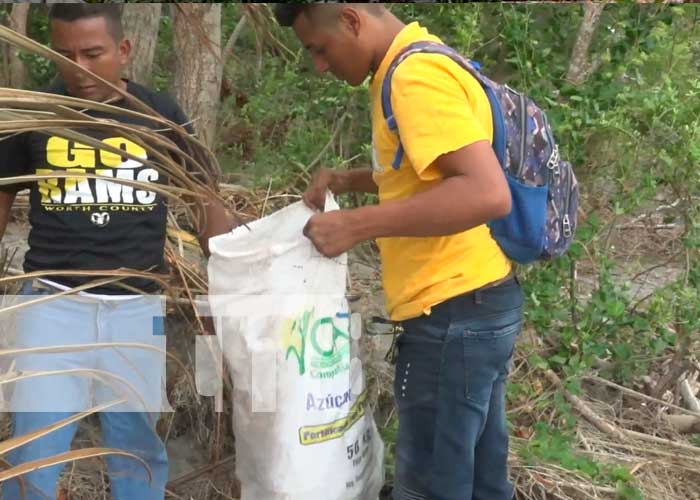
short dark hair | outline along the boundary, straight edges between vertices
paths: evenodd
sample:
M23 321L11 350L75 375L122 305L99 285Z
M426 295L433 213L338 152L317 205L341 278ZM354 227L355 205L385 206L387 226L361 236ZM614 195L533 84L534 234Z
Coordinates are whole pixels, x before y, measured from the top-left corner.
M341 6L342 3L313 2L311 3L287 3L277 4L274 8L274 15L279 25L283 27L291 27L297 18L302 14L309 16L314 7L329 6ZM383 11L383 4L374 2L373 3L353 4L365 9L374 15L380 15Z
M279 4L274 7L274 14L280 26L285 27L291 27L299 15L303 14L308 14L309 10L313 7L313 4L305 3L282 3L284 4Z
M116 41L120 41L124 37L124 33L122 23L122 9L121 5L113 3L97 4L71 3L56 3L51 6L49 13L49 19L71 22L81 19L100 17L105 19L109 32Z

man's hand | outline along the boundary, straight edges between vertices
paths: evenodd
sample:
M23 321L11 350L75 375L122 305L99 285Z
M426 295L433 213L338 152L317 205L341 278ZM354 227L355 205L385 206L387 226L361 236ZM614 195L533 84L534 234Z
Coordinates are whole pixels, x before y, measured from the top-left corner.
M213 196L212 198L204 202L205 218L205 227L198 237L199 243L205 257L209 258L210 254L209 245L209 239L215 236L229 232L242 223L234 214L228 211L219 197Z
M345 177L342 172L326 168L320 168L313 176L309 185L302 198L305 204L313 209L321 211L325 208L326 191L329 189L334 195L338 195L348 191L348 186L346 186Z
M325 213L315 214L308 221L303 231L304 235L309 238L319 252L330 259L336 257L347 251L365 239L354 215L355 210L335 210Z
M11 216L11 209L17 193L12 192L0 191L0 239L2 239L7 225L10 220Z

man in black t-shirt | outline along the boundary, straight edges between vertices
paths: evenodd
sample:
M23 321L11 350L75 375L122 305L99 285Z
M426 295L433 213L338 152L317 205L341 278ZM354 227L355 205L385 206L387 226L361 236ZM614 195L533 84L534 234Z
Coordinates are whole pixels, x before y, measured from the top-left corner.
M118 179L156 184L166 182L161 172L139 161L49 133L29 132L0 140L0 177L71 172L95 174L100 178L46 178L30 185L30 233L24 266L25 272L59 270L105 270L121 268L156 271L165 271L163 252L166 232L167 201L157 192L112 181ZM123 332L134 342L134 331L143 330L147 340L163 328L159 308L119 286L107 285L90 289L79 298L58 298L32 308L33 313L19 313L17 343L25 347L123 341ZM129 57L131 47L122 30L118 4L55 4L50 11L51 42L54 50L144 102L171 121L184 125L188 119L172 99L135 83L121 79L121 72ZM165 447L154 431L156 418L148 411L111 411L100 414L105 445L137 454L149 465L153 479L152 483L136 461L112 456L107 460L114 499L163 499L167 474ZM65 404L67 400L83 398L84 380L62 379L61 384L34 379L31 386L17 384L13 398L14 435L21 435L52 424L85 407L83 403ZM129 104L112 89L91 79L67 64L57 64L63 83L51 92L99 102L109 101L113 105L128 108ZM15 451L9 461L23 463L67 451L76 429L71 424ZM23 295L43 295L85 284L93 278L55 274L25 283ZM206 227L199 239L206 256L208 238L231 230L235 223L218 200L208 200L206 207ZM61 468L54 466L24 475L28 498L53 498ZM145 160L149 158L146 149L114 131L81 129L80 132ZM28 357L17 370L48 370L92 367L80 364L87 358L61 354L61 364L54 366L51 358ZM148 366L134 376L132 366L123 377L138 388L140 383L160 388L161 367ZM0 237L4 233L17 190L25 186L0 187ZM131 278L124 282L149 294L158 293L159 286L149 279ZM152 122L90 111L89 115L155 128ZM128 364L100 354L94 358L101 369ZM20 498L16 483L5 483L4 499ZM131 351L119 352L119 359L137 362ZM138 363L154 365L143 356ZM38 399L44 406L35 408ZM49 339L42 345L38 339Z
M157 183L163 182L163 174L154 168L111 152L68 140L58 135L36 132L9 137L0 143L0 173L2 177L50 173L55 171L94 174L104 177L96 179L62 178L42 179L30 188L30 220L29 249L25 257L24 272L50 270L98 270L124 268L161 272L165 270L163 254L167 208L163 195L117 182L112 179ZM187 119L176 103L167 95L157 94L131 81L122 82L125 90L150 106L166 118L178 124L185 124ZM99 130L79 129L83 133L140 158L148 159L146 149L117 133ZM124 282L150 293L157 292L157 283L146 279L130 278ZM93 277L60 276L50 280L68 286L76 286L89 282ZM123 294L124 288L113 285L91 289L92 293ZM63 83L50 89L55 94L74 95L81 92L80 88L72 91ZM119 119L125 124L153 126L152 122L124 116ZM2 196L2 206L8 205L17 186L9 185ZM107 113L87 112L97 118L115 118ZM124 105L123 99L113 105Z

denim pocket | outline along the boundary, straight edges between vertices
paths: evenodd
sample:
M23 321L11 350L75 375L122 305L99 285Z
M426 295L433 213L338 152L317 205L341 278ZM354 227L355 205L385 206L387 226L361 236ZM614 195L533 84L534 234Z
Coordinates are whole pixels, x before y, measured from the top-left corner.
M501 328L491 329L483 329L479 330L471 329L465 329L463 334L465 338L475 340L496 340L502 337L519 333L521 322L517 320L516 322Z
M521 326L520 319L506 326L489 329L463 329L462 340L464 351L465 395L467 399L484 405L489 402L493 385L496 380L506 376L508 369L508 364L513 354L515 342Z

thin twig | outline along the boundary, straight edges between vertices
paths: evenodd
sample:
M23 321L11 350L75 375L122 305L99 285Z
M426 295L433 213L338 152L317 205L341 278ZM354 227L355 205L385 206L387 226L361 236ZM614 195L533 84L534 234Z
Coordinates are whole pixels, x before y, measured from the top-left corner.
M666 439L627 429L622 429L598 416L585 402L578 397L566 391L560 378L551 370L546 370L545 375L552 384L559 388L569 403L595 427L602 432L609 435L622 442L630 438L634 438L643 441L663 445L675 449L692 452L700 455L700 447L679 443Z
M175 489L181 484L190 482L190 481L199 477L204 474L208 473L222 466L235 461L235 456L232 455L213 464L209 464L172 480L167 483L167 489Z
M597 376L585 376L584 379L613 388L614 388L623 393L634 398L665 406L689 415L700 416L700 414L687 409L644 394L625 387Z
M312 161L311 163L306 166L306 171L307 173L311 171L318 164L325 154L332 146L335 142L340 132L345 121L349 115L349 112L345 112L338 121L335 127L330 139L317 155Z
M613 424L606 421L599 416L591 409L579 398L566 390L560 378L552 370L548 369L545 373L546 378L556 387L562 392L567 401L593 425L599 430L604 433L613 436L623 441L625 435Z
M247 16L244 9L242 16L236 25L224 48L222 53L221 60L222 68L226 68L225 67L231 56L234 46L242 31L247 21Z
M630 283L635 281L642 276L647 274L659 268L665 267L675 260L680 256L681 252L677 252L668 259L663 262L654 265L636 274L630 279Z

